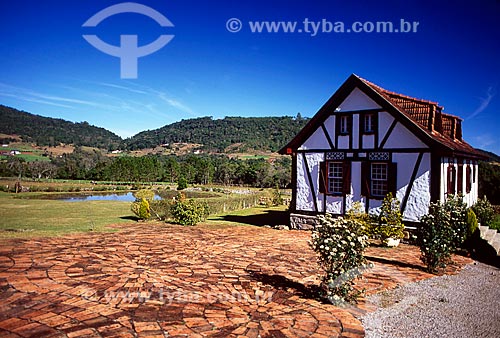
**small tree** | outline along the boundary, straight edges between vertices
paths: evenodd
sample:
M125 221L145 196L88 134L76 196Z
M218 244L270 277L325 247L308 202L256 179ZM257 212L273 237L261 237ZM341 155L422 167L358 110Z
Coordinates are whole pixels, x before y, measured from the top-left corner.
M274 206L278 206L283 205L283 197L278 185L276 185L276 187L272 195L272 205Z
M364 250L368 244L367 237L362 234L364 230L362 223L355 219L346 219L341 217L334 219L329 214L318 217L319 224L312 233L310 245L317 254L320 267L325 271L321 285L323 292L322 296L337 306L345 301L355 301L361 292L355 291L353 287L355 278L360 277L365 260L363 254Z
M178 190L180 191L186 189L188 187L186 178L184 177L180 177L178 181L177 191Z
M151 217L150 210L149 202L145 198L141 198L141 199L138 203L137 201L132 203L131 208L131 209L138 218L142 220L146 220L150 218Z
M381 239L382 243L386 245L389 238L400 239L404 237L404 225L402 221L402 215L400 209L400 203L398 199L392 196L392 193L388 193L382 202L381 211L378 217L378 227L376 231L377 236Z
M180 192L178 196L174 201L171 207L170 212L176 222L182 225L195 225L200 222L206 220L209 214L209 210L207 202L198 202L193 199L186 200L185 195Z

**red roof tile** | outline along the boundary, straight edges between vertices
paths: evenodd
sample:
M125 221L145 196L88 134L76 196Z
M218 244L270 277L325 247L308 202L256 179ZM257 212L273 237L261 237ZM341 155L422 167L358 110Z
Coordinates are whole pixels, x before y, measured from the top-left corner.
M402 113L418 124L428 135L440 143L455 151L473 155L479 155L474 148L462 139L462 131L461 124L462 120L460 117L442 112L444 108L436 102L415 98L387 90L363 78L355 76L382 96L394 106Z

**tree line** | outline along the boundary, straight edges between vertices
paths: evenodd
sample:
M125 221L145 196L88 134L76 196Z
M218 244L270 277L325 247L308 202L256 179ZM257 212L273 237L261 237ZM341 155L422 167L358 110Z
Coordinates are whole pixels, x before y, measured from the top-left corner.
M291 177L291 161L289 157L285 156L270 160L262 158L240 159L231 158L224 155L198 155L190 154L181 156L169 155L150 155L139 157L125 156L110 158L96 150L86 151L78 146L73 153L54 158L49 161L27 162L17 157L12 157L0 163L0 177L16 177L74 179L104 181L149 182L161 182L178 183L181 179L190 184L206 184L241 185L257 187L273 187L277 186L284 188L290 185Z

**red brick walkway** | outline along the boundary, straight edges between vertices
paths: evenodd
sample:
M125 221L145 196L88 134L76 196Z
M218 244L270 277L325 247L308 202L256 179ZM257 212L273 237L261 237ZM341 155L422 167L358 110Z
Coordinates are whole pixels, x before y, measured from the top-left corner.
M119 233L99 233L28 240L5 240L0 243L0 336L5 337L230 337L363 337L364 331L356 316L371 307L362 302L355 308L340 308L319 302L308 296L306 287L318 283L318 272L314 254L308 247L309 232L283 231L252 227L233 227L221 229L144 224L125 226ZM399 284L431 277L422 271L417 248L403 245L396 249L369 248L368 253L375 265L358 284L372 293ZM455 260L462 265L471 260L457 256Z

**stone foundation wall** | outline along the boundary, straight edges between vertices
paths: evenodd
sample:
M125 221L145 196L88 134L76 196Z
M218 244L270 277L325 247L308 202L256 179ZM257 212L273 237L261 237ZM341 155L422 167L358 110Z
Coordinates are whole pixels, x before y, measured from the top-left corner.
M290 214L290 227L291 229L302 230L310 230L315 228L317 224L317 221L316 216L312 216L297 214L292 214L294 213Z

